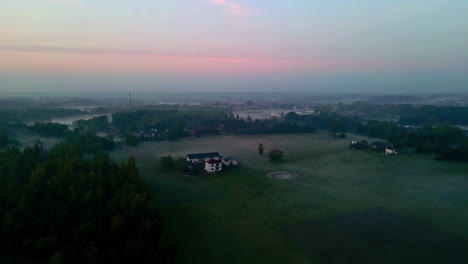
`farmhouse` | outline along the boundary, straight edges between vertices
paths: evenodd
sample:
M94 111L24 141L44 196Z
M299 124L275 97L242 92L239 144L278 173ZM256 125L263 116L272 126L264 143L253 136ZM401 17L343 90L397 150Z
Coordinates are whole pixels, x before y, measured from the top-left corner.
M221 156L220 156L219 152L211 152L209 153L204 153L192 154L188 154L186 157L186 161L192 163L202 163L211 160L221 160Z
M223 165L226 166L234 166L239 165L237 161L229 157L223 157L218 153L220 152L211 152L209 153L205 153L189 154L186 156L186 160L188 163L195 164L200 164L200 165L204 163L204 169L208 172L218 172L222 170Z
M231 158L226 156L221 159L222 164L226 166L231 166L231 165L235 166L238 165L238 162L235 160Z
M206 171L211 173L216 172L218 172L222 170L222 162L219 160L212 159L205 162L205 169Z

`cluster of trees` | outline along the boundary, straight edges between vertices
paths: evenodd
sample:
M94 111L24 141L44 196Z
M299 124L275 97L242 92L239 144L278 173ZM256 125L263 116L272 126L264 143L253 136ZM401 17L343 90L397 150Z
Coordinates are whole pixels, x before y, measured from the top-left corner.
M223 131L228 133L247 134L264 134L312 132L317 128L314 124L303 122L287 118L284 120L273 119L253 120L249 117L243 119L228 112L216 110L206 111L192 111L188 112L176 110L140 110L133 112L122 112L114 114L112 124L116 126L123 135L128 134L128 132L143 131L150 129L157 129L155 140L173 140L188 136L188 131L192 130L196 131L196 135L216 135ZM326 126L328 128L328 124L325 120Z
M164 262L167 254L161 222L133 158L119 164L114 164L106 153L98 154L92 159L83 159L76 144L64 143L49 152L44 151L40 146L29 147L22 151L14 148L0 154L0 244L4 255L21 256L29 259L42 260L52 258L53 263L153 263Z
M106 137L100 137L96 135L91 131L84 133L80 132L77 128L76 130L70 131L66 134L65 139L66 144L62 144L65 146L73 145L80 153L96 153L113 150L115 146L112 136ZM60 148L62 145L58 145Z
M386 140L397 148L410 148L417 152L436 153L438 159L451 160L468 161L468 137L466 137L462 129L449 125L431 126L427 125L417 128L401 126L394 122L382 121L369 121L364 123L359 123L356 128L356 133L363 134L372 137L387 139Z
M216 110L206 111L192 111L188 112L176 110L141 110L133 112L122 112L114 114L112 124L118 128L123 135L127 135L127 141L136 143L137 140L128 135L129 132L146 131L156 128L157 132L151 132L156 134L155 140L173 140L188 136L188 131L192 130L196 131L196 135L215 135L224 132L240 134L266 134L289 133L298 133L313 132L318 129L330 129L330 126L335 132L345 131L352 123L348 118L340 116L337 113L332 116L325 115L321 116L299 116L293 112L289 113L281 120L276 118L259 120L254 120L249 117L245 118L241 118L228 112ZM334 122L336 118L339 122Z
M127 133L125 136L125 144L127 144L131 146L137 146L139 143L139 138L133 134L131 133Z
M282 150L276 149L274 149L268 152L268 157L271 162L278 162L282 161L284 156L284 152ZM263 143L260 143L258 146L258 151L259 155L263 155L264 153L264 148Z
M115 148L115 144L112 136L104 137L98 137L92 129L84 130L77 128L73 130L70 130L67 125L56 123L35 123L34 126L29 127L30 130L35 132L42 136L47 137L59 137L64 138L67 143L66 145L72 145L82 153L97 153L103 151L109 151Z
M41 136L48 137L64 137L69 131L69 130L68 126L63 124L58 123L54 123L48 122L50 123L36 123L32 126L30 127L31 131L35 132Z
M417 128L404 126L392 121L365 121L356 117L352 117L342 116L332 112L316 115L305 115L301 116L294 113L290 113L285 116L286 123L296 122L310 128L321 129L328 129L333 134L348 132L362 134L370 137L386 139L390 143L397 148L411 148L418 152L432 153L436 153L438 159L468 161L468 137L466 137L462 129L449 125L436 125L438 126L427 125Z
M382 105L378 104L371 104L360 101L344 107L344 109L358 112L367 116L376 117L384 117L390 115L400 116L399 124L420 125L435 125L443 123L459 125L468 125L468 107L437 106L427 105L418 106L407 104L386 104Z
M282 161L284 156L284 152L280 150L276 149L274 149L268 152L268 157L271 162L278 162Z
M39 107L0 107L0 123L25 123L31 121L43 120L45 121L54 118L68 117L82 115L86 113L78 109L61 108Z
M10 141L9 133L8 133L7 129L1 126L0 127L0 148L5 147L9 145Z
M129 132L143 131L153 128L158 130L158 139L175 139L187 136L186 128L196 129L203 134L212 134L217 133L220 123L227 118L227 113L223 111L197 111L161 110L140 110L133 112L121 112L113 114L112 123L114 126L118 128L121 134L126 134Z
M104 115L105 116L99 116L86 120L78 120L74 122L75 127L81 131L105 132L109 131L109 124L108 117Z
M170 154L169 156L165 156L161 157L160 162L160 166L163 171L168 172L174 171L180 173L198 174L202 172L203 168L195 164L189 168L185 159L183 158L179 158L175 160L174 159Z
M230 133L245 134L303 133L319 130L328 130L333 136L345 138L345 132L357 133L372 137L385 139L398 148L412 148L420 152L437 153L439 158L447 159L468 160L465 156L465 145L466 138L462 130L456 127L445 125L434 126L429 125L418 128L406 127L398 123L389 121L366 121L357 117L340 115L327 106L322 106L315 115L299 115L293 112L286 114L281 120L276 118L260 120L253 120L249 117L244 118L222 111L201 111L187 112L175 110L147 110L119 113L114 116L113 122L124 131L143 129L155 128L159 131L166 131L165 139L174 139L188 135L186 131L192 129L196 129L200 135L207 134L218 134L222 131ZM418 108L423 113L430 111L423 107L416 107L404 105L378 106L399 109L394 111L411 111ZM376 107L365 103L357 103L350 106L350 108L364 109ZM127 138L127 142L132 142L132 138ZM458 114L464 110L456 110Z

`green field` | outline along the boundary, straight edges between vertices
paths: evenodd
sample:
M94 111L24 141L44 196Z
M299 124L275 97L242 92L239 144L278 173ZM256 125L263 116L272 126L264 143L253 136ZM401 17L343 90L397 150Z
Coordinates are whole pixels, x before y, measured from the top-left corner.
M177 263L403 263L467 263L468 233L468 164L434 161L430 155L409 155L391 156L348 149L348 142L352 139L341 140L315 134L298 135L224 136L186 139L174 142L144 143L137 147L113 152L114 159L121 159L131 154L136 157L142 174L151 188L164 221L170 243L177 247ZM218 151L222 154L231 156L241 162L242 166L222 174L193 178L159 173L159 156L170 154L180 158L188 153ZM257 155L257 146L262 141L266 151L277 147L285 152L285 161L280 164L271 164L266 157ZM268 172L280 170L290 171L299 175L290 180L271 179L265 176Z

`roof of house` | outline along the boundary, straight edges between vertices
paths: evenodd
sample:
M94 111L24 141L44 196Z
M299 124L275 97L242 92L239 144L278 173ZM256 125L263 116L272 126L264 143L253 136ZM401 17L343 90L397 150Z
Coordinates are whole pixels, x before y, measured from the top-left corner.
M222 160L228 162L232 160L230 157L223 157Z
M379 147L386 147L387 145L387 143L379 141L376 141L371 144L371 145Z
M219 152L211 152L209 153L205 153L189 154L188 153L187 158L192 159L198 159L209 158L220 157Z
M207 161L206 162L206 163L211 164L218 164L222 162L218 160L214 160L212 159Z

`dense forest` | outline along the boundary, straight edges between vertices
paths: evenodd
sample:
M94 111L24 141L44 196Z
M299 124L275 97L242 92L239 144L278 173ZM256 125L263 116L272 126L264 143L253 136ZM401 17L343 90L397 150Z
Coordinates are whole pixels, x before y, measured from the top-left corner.
M39 144L21 151L15 148L0 153L0 218L2 225L0 231L0 240L2 255L19 256L26 259L44 260L52 258L58 263L164 263L168 252L165 246L163 231L158 214L153 207L153 203L133 158L119 164L114 164L106 153L97 154L91 159L83 159L82 152L77 143L62 143L49 152L44 151Z
M109 124L108 117L104 115L105 116L97 116L87 120L78 120L74 122L74 124L77 128L79 130L83 132L85 131L102 132L107 132L109 129Z
M8 131L6 127L0 125L0 148L8 146L8 143L9 145L11 139L10 138Z
M407 104L386 104L382 105L378 104L371 104L364 102L358 102L351 104L342 106L342 109L354 111L367 116L374 117L382 117L390 115L400 116L399 123L407 125L435 125L444 123L456 125L468 125L468 107L437 106L425 105L420 106Z
M122 134L139 131L152 129L156 129L158 135L157 138L162 140L166 139L171 140L187 136L190 134L198 136L218 134L222 132L245 134L260 134L283 133L312 132L315 128L311 124L283 121L276 119L252 120L250 117L243 119L228 112L219 110L217 111L188 111L170 110L166 111L156 110L140 110L133 112L121 112L113 114L113 119L112 124L117 127Z
M87 113L77 109L61 108L37 107L0 107L0 123L24 123L32 121L46 121L55 118L75 116L86 114Z
M30 127L31 131L32 131L44 137L64 137L69 130L68 126L63 124L55 123L35 123L34 125Z
M153 129L157 130L157 138L162 140L167 139L172 140L187 136L186 129L196 129L199 134L214 134L218 133L219 124L228 118L228 114L223 111L190 111L168 110L139 110L134 112L124 112L114 113L112 119L112 123L124 135L129 132L135 132L143 130Z

